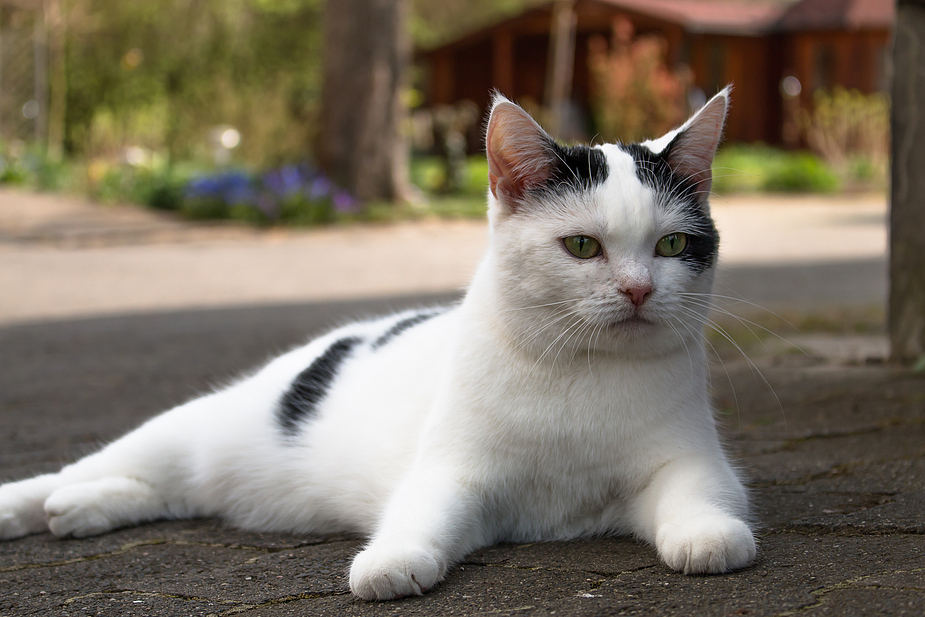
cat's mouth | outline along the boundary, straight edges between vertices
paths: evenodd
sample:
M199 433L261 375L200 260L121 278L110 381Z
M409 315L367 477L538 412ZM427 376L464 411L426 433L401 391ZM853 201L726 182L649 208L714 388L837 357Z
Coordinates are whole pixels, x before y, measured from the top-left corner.
M637 314L634 314L627 317L613 321L609 324L611 329L618 329L635 328L653 325L653 322Z

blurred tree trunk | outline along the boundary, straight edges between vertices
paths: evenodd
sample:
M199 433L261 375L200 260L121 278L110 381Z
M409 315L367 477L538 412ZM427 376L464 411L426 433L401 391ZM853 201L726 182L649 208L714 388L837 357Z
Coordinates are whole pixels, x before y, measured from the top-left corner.
M925 172L925 73L921 70L925 63L925 0L898 0L893 44L892 139L889 326L892 355L894 360L906 362L925 357Z
M407 179L407 155L403 129L405 110L402 98L410 56L406 0L329 0L325 6L321 122L318 147L319 162L332 180L363 200L396 200L405 196Z
M64 53L66 28L65 15L62 5L62 0L44 0L43 11L47 35L48 71L49 92L48 99L47 134L47 146L50 155L55 158L60 158L63 154L63 148L65 128L65 114L67 81Z

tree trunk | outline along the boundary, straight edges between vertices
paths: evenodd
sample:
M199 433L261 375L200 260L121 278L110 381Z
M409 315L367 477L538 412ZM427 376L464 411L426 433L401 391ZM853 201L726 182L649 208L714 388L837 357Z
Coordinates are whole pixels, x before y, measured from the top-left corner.
M321 123L318 148L319 162L330 178L362 200L395 200L405 196L407 177L407 155L403 129L405 110L402 98L410 55L405 0L329 0L325 8Z
M896 361L909 362L925 356L925 70L925 0L898 0L893 47L891 210L890 223L890 273L889 326L892 358Z

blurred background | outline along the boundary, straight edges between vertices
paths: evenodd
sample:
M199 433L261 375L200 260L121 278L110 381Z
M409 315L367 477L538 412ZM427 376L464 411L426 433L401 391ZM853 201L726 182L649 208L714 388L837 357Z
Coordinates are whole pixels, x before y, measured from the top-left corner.
M734 100L717 166L716 193L775 191L830 193L885 190L888 171L890 48L895 9L892 0L346 0L326 4L320 0L0 0L0 183L79 193L104 202L126 201L181 212L189 217L314 224L342 219L411 216L423 213L481 216L487 171L480 156L483 120L493 88L521 103L561 140L630 141L664 133L726 84L734 84Z
M482 144L485 116L493 89L519 102L561 141L631 141L664 134L728 83L735 86L725 139L714 165L713 214L724 239L719 280L725 294L777 310L812 310L813 329L890 334L894 356L925 362L925 250L918 230L925 228L922 140L917 118L925 93L914 77L925 60L917 55L925 35L925 16L912 0L340 0L0 0L0 238L21 243L0 262L0 286L28 290L0 298L0 321L94 313L447 291L464 287L483 247L487 171ZM202 223L255 234L239 244L191 248L188 239L203 241ZM65 246L109 245L110 252L44 253L23 241ZM357 222L406 225L375 233ZM169 250L151 242L184 238Z

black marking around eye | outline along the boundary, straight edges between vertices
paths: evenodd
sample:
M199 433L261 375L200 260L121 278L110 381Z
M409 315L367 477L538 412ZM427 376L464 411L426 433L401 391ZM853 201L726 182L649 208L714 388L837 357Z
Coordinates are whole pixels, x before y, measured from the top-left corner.
M437 311L417 314L399 321L395 324L372 344L373 349L377 349L383 346L405 331L430 319L438 315L443 311Z
M675 258L684 261L695 272L700 273L714 266L718 257L719 235L712 219L707 212L705 199L700 200L694 179L677 174L672 170L664 156L665 151L657 154L648 148L638 144L620 145L620 147L634 158L637 179L656 193L658 203L666 203L670 200L673 206L681 208L694 225L693 229L684 230L688 236L688 245L684 251Z
M609 174L609 170L604 153L599 149L583 145L569 146L562 146L550 140L548 144L549 151L553 158L552 169L549 179L538 190L542 192L558 192L569 191L574 192L587 191L605 182Z
M336 341L314 360L310 366L298 375L280 401L278 413L278 421L284 433L290 436L295 436L304 420L314 415L320 402L324 399L339 369L354 347L363 341L358 337L346 337Z

